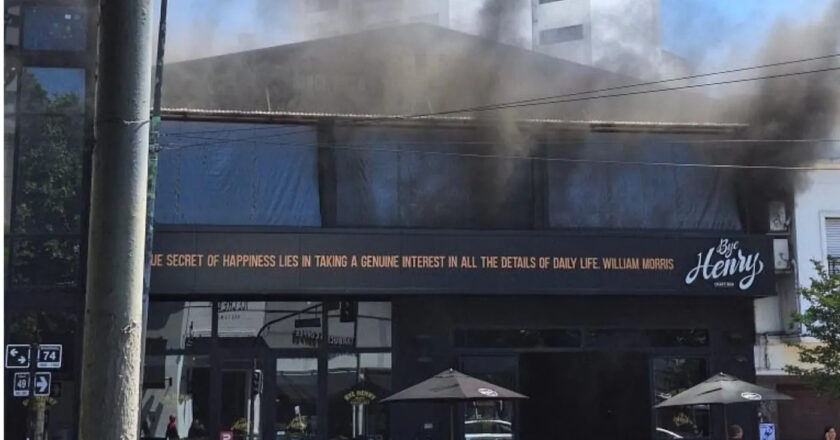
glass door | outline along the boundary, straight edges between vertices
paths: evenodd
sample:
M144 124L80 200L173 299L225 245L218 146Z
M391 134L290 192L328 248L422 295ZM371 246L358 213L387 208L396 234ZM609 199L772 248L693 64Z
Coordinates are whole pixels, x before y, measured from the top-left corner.
M270 430L271 436L262 437L277 440L315 440L320 432L322 419L318 413L318 396L319 392L318 371L318 357L311 357L277 357L268 378L272 383L265 388L265 395L273 397L273 407L272 416L264 426Z
M242 358L223 359L221 363L221 391L220 406L221 410L220 425L220 431L229 433L234 440L250 440L259 438L260 431L261 385L261 372L259 361L256 357L244 357Z

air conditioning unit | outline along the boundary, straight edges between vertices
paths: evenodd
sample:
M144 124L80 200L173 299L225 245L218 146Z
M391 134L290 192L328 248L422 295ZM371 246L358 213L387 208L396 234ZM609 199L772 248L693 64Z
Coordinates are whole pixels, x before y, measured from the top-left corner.
M768 204L769 224L769 231L777 233L780 232L787 232L789 229L789 220L786 214L786 207L784 202L778 201L773 201Z
M785 271L791 269L791 262L789 246L789 242L787 238L775 238L773 242L774 266L777 271Z

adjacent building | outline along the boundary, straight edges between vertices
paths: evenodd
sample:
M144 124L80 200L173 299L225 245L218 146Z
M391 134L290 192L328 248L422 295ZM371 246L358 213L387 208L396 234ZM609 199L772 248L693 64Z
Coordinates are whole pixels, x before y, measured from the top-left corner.
M687 64L678 57L662 49L660 41L660 0L654 0L443 0L421 1L399 0L318 0L300 2L295 9L301 18L301 33L304 40L329 37L378 28L415 23L424 23L484 37L503 43L526 48L559 58L637 77L676 76L687 71Z
M810 306L797 292L799 288L807 287L817 274L814 262L819 262L832 275L840 272L840 201L826 195L833 194L840 189L840 176L837 171L824 170L804 173L797 182L797 189L790 205L779 204L773 216L777 231L775 257L782 274L778 297L761 299L756 301L757 337L755 352L758 383L775 388L796 398L794 402L784 402L763 407L763 415L770 421L778 421L779 438L800 438L815 426L831 425L840 412L840 404L819 395L800 379L785 372L784 367L788 365L800 365L797 349L789 343L818 344L816 340L807 336L807 330L794 325L791 318L794 312L803 312ZM827 151L826 159L818 164L831 167L838 163L838 150L834 148Z

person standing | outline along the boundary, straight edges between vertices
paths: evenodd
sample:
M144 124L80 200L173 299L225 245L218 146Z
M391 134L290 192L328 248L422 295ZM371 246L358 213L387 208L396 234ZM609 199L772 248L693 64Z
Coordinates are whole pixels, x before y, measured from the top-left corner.
M742 440L743 438L743 430L740 425L734 424L728 427L728 438L731 440Z
M176 417L173 413L169 418L169 423L168 423L165 436L166 440L179 440L180 438L177 430Z

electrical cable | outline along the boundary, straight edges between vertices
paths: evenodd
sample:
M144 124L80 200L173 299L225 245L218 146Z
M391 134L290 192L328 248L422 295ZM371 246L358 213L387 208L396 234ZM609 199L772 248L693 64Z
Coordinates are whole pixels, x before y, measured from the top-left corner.
M647 90L574 98L552 100L521 104L501 104L494 106L489 106L477 111L487 111L552 104L576 102L607 98L641 95L651 93L656 93L690 89L702 87L732 84L741 83L751 81L774 79L803 75L831 72L840 70L840 66L827 68L769 75L764 76L714 82L710 83L695 84ZM436 115L443 115L461 113L467 112L471 110L451 110L433 113Z
M688 168L738 169L757 170L804 171L840 171L840 166L807 166L723 164L688 162L646 161L631 161L604 159L588 159L561 157L493 154L479 153L467 153L386 148L368 147L360 147L349 145L339 145L327 146L315 144L286 144L268 143L274 145L291 148L312 148L351 151L380 152L442 156L447 157L459 157L485 159L556 162L601 164L609 165L650 166ZM179 150L179 147L167 147L163 149Z
M586 91L569 93L538 98L526 99L504 103L487 105L461 109L457 112L480 111L489 108L496 107L500 105L508 105L523 104L541 101L598 93L665 83L688 80L752 70L776 67L793 64L827 59L840 57L840 53L833 54L767 64L756 66L752 66L699 74L661 80L617 86L610 87ZM422 114L412 115L412 117L421 117L437 113Z

